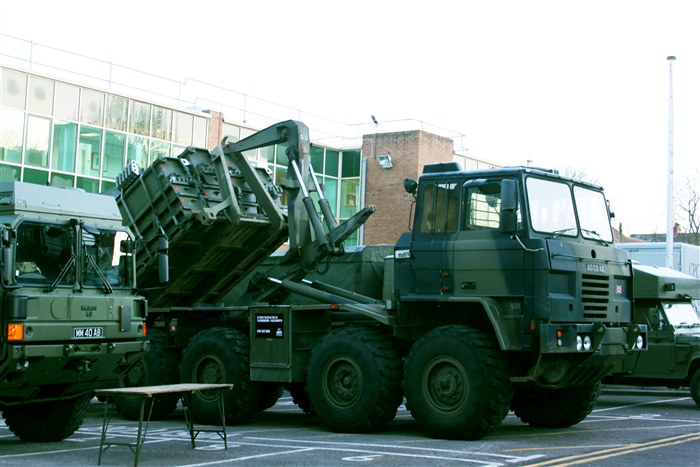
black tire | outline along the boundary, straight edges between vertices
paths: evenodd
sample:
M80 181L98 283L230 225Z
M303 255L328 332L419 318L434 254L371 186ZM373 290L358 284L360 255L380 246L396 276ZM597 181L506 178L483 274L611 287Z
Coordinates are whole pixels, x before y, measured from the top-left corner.
M313 414L314 412L311 402L308 395L307 387L305 383L291 383L286 386L292 398L294 404L298 406L304 413L309 414Z
M309 361L307 381L309 399L315 412L327 426L336 431L351 432L370 432L382 428L393 420L402 401L401 386L401 369L400 360L393 346L385 336L372 329L347 327L334 330L323 338L313 349Z
M226 423L231 424L240 422L258 409L260 400L260 387L249 380L249 357L250 345L249 338L242 332L228 328L212 328L204 330L192 337L183 353L180 374L180 380L184 383L224 383L233 384L232 390L223 392ZM221 424L221 419L216 398L216 392L198 391L192 397L190 409L196 421L207 424Z
M120 380L120 387L136 387L178 383L178 351L166 348L166 336L161 330L148 329L150 349L142 359L134 364ZM162 394L154 397L151 415L151 420L158 420L166 418L176 409L179 395L175 394ZM126 419L138 420L139 416L141 399L137 397L121 396L115 399L115 407ZM149 403L146 403L144 418L148 416Z
M21 440L29 442L51 442L60 441L72 435L81 425L86 414L92 396L88 394L71 399L51 402L47 402L10 407L3 409L3 416L8 427Z
M512 391L503 354L493 339L482 331L464 326L446 326L431 330L421 337L412 347L406 360L404 386L408 408L419 426L433 436L448 439L480 439L498 426L507 414Z
M257 411L263 411L274 406L282 395L284 391L284 386L274 383L259 383L260 392L260 396L257 407Z
M511 408L522 421L534 427L549 428L565 428L576 424L585 419L593 409L601 391L601 383L597 382L585 386L556 389L550 389L525 386L517 388L511 403Z
M690 390L691 396L694 401L699 408L700 406L700 368L695 371L695 372L691 380L690 386Z

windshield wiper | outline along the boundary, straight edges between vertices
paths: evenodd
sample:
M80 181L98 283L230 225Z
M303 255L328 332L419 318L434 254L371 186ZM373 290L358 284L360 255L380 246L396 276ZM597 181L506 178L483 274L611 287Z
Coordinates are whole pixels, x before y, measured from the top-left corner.
M571 228L567 228L558 230L552 232L554 235L554 239L561 235L571 231L578 231L577 227L569 227Z
M606 241L595 231L594 230L582 229L583 232L589 235L602 242L606 247L610 244Z
M55 290L58 285L63 279L73 266L74 266L76 258L76 254L72 254L67 261L56 278L49 286L46 290L47 293Z
M97 264L93 256L87 255L87 259L90 266L91 266L95 269L96 273L102 282L104 286L105 292L109 294L114 292L107 279Z

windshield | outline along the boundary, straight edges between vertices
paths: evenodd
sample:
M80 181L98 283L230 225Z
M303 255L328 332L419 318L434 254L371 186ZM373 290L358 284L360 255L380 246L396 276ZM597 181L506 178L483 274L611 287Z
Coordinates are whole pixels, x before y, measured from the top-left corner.
M602 240L608 242L613 241L606 201L601 191L596 191L579 186L574 186L574 195L583 236L587 238Z
M109 288L113 286L129 286L128 280L125 274L120 274L120 247L121 241L127 238L126 233L107 230L98 230L85 227L82 231L82 238L84 253L82 260L83 279L82 284L87 287L91 286Z
M102 230L86 227L80 228L72 223L54 224L25 221L17 227L15 258L15 274L17 283L25 285L45 285L51 290L63 286L74 286L76 282L76 272L81 270L80 285L87 287L95 287L110 291L112 287L130 287L132 282L131 256L121 253L121 241L128 238L127 233L122 231ZM80 232L80 242L76 242L77 232Z
M528 202L532 228L539 232L553 233L576 236L578 232L572 196L568 184L530 177L527 180Z
M664 308L670 324L677 328L690 327L700 327L700 319L691 303L664 303Z
M529 177L527 181L528 199L528 205L532 227L535 231L554 234L556 236L578 236L580 224L583 237L606 242L613 242L606 202L602 192L579 186L574 187L573 196L569 185L563 182ZM578 224L576 214L578 212Z

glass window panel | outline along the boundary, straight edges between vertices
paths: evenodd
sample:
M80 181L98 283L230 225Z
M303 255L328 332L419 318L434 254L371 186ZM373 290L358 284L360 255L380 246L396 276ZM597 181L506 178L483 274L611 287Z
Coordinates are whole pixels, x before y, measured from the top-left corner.
M358 211L359 203L359 179L353 179L349 180L341 180L341 203L340 218L348 218L352 216Z
M142 169L149 165L148 160L148 140L145 138L129 135L127 149L127 161L135 160Z
M343 151L342 156L342 172L341 176L344 178L349 177L360 177L360 151Z
M105 131L105 137L104 154L102 162L102 176L106 178L115 178L121 171L125 165L124 161L124 157L126 146L126 135L109 131Z
M50 131L50 120L48 119L29 115L27 119L27 133L25 147L25 164L40 167L48 167L48 154Z
M208 143L207 139L208 135L208 122L206 118L202 117L198 117L194 116L194 131L192 145L198 147L208 147Z
M80 118L81 122L96 125L102 126L104 122L104 93L88 89L82 89L82 97L80 109Z
M193 115L187 114L180 112L174 112L173 130L174 134L173 137L173 141L178 144L186 146L190 145L192 141L193 122L194 118ZM230 141L237 141L235 138Z
M59 121L54 121L54 127L52 151L52 158L51 167L58 170L70 172L75 172L75 163L77 151L77 139L78 125L74 123L63 122Z
M170 154L170 143L167 143L159 141L152 140L150 150L149 163L151 163L155 160L160 157L168 157Z
M178 157L179 156L186 150L186 147L183 146L173 145L172 150L172 156Z
M288 146L286 143L281 143L276 145L276 164L281 165L286 167L290 163L286 154L286 150Z
M111 181L103 180L101 184L101 192L105 193L111 190L115 190L116 188L116 183Z
M26 102L27 82L27 76L26 74L6 69L2 69L1 93L0 94L1 101L3 106L13 107L24 110Z
M76 182L76 187L84 190L90 193L99 193L99 180L95 179L92 179L84 177L77 177Z
M123 97L109 94L107 94L105 107L106 111L105 120L105 126L109 128L124 131L126 131L127 125L128 99Z
M0 161L4 161L16 163L21 163L22 149L22 144L24 133L24 112L8 109L4 109L0 108Z
M55 81L35 76L30 76L29 83L29 89L28 110L32 112L48 115L52 115L53 106L54 86L54 82Z
M249 135L242 136L242 131L239 126L227 123L223 124L222 138L227 137L229 142L238 142L243 138Z
M56 82L56 88L55 107L54 116L61 119L74 121L78 121L79 99L80 91L79 87L60 82Z
M102 144L102 129L88 126L81 126L79 140L77 162L78 160L77 173L87 175L98 176L100 172L100 156Z
M317 175L322 174L323 172L324 158L324 154L325 150L323 147L315 146L311 146L311 164L314 171Z
M13 181L11 180L20 181L20 166L13 166L6 164L0 163L0 181Z
M261 148L260 149L260 154L263 159L263 160L267 160L267 162L271 164L274 163L274 146L269 146Z
M37 184L42 185L46 185L48 181L48 171L26 168L25 167L23 175L23 181L25 182Z
M527 181L529 211L533 229L540 232L556 233L560 235L578 235L578 230L573 200L571 194L570 188L567 184L529 177Z
M337 203L338 183L337 179L334 179L326 177L323 183L323 189L324 195L328 200L332 210L333 214L337 217Z
M157 106L153 106L152 115L152 120L151 137L170 141L172 134L172 110Z
M68 175L56 173L51 174L51 186L68 187L73 187L74 178L72 175Z
M339 160L339 152L331 149L326 149L326 153L325 174L336 177L338 176Z
M141 135L148 136L150 128L150 118L151 106L148 104L136 101L130 101L129 127L129 131Z

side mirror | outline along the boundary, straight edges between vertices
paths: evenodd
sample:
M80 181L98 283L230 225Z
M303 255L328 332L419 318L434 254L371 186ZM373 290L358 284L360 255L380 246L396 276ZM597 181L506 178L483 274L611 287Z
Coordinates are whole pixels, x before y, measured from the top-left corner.
M130 239L120 240L120 252L124 254L132 254L133 252L133 243Z
M517 229L517 211L518 207L517 188L516 181L511 179L504 179L501 183L501 198L500 231L507 234L514 234Z
M12 282L13 278L13 273L11 259L11 251L9 247L2 247L2 259L3 263L2 268L2 279L3 283L8 284Z
M12 266L11 257L11 251L9 245L9 234L8 230L2 229L0 232L0 244L2 252L2 279L3 283L7 284L11 283L13 279L14 273Z
M413 179L408 178L403 181L404 190L408 193L414 196L415 196L416 193L418 188L418 182L414 179Z
M165 284L169 282L169 263L168 250L169 246L167 237L163 235L158 239L159 268L159 281L161 284Z

